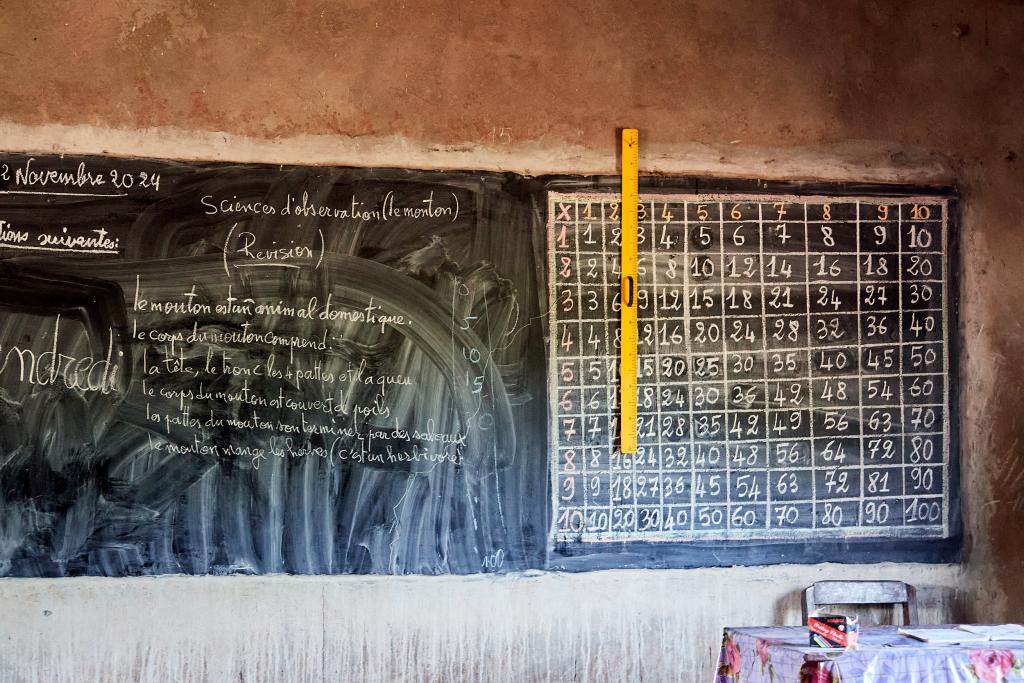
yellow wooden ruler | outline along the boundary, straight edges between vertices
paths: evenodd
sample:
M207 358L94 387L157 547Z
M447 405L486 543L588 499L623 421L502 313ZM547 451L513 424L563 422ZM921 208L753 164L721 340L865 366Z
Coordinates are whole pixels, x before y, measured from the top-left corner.
M621 330L620 363L620 449L622 453L635 453L637 448L637 318L638 186L638 129L622 129L621 246L621 291L620 324Z

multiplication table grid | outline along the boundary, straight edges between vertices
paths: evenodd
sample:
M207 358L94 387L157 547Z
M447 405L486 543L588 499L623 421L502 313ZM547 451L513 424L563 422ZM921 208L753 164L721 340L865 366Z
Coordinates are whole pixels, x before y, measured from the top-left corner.
M730 195L641 195L639 208L638 315L638 453L622 454L617 447L621 218L617 197L608 194L548 193L548 250L553 534L556 542L905 536L941 538L949 534L949 406L947 201L941 198Z

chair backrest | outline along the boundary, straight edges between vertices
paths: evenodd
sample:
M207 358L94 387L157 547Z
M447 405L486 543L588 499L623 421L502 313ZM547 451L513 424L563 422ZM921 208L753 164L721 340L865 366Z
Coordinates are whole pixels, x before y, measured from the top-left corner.
M903 625L917 625L918 621L916 590L914 586L900 581L819 581L804 590L803 613L803 620L806 625L808 615L816 609L818 605L902 605Z

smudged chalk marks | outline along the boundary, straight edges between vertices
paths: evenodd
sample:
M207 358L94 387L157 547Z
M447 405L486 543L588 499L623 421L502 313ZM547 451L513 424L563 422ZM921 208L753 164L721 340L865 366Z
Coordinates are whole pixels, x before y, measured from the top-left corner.
M122 575L173 573L460 573L522 569L543 562L533 530L545 528L543 457L542 356L539 336L522 334L521 319L538 317L530 216L518 185L505 176L192 164L111 159L9 156L0 160L0 567L7 576Z

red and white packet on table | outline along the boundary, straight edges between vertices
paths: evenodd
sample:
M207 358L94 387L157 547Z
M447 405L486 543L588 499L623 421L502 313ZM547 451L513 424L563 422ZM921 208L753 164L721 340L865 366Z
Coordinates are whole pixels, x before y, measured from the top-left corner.
M858 618L845 615L814 613L808 617L809 640L811 647L834 648L856 648L859 632L859 625Z

